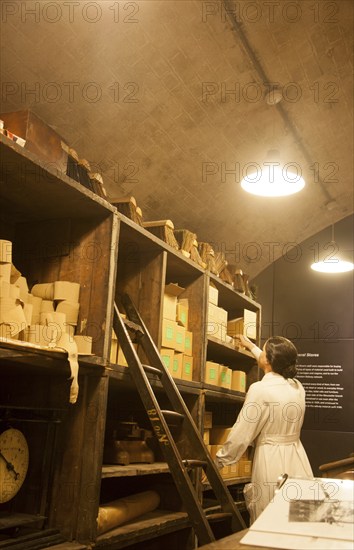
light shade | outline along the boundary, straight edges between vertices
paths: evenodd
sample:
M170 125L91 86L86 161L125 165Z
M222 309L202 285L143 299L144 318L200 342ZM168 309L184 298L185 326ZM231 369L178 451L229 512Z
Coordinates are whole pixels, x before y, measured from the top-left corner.
M342 273L350 271L354 269L354 263L347 261L332 257L331 260L326 260L315 262L311 265L311 269L318 272L327 273Z
M342 253L339 253L339 255L333 255L339 251L339 247L336 242L334 238L334 223L331 227L331 232L332 236L330 242L324 246L324 249L328 249L330 253L322 256L323 260L318 256L318 260L311 264L311 269L318 272L334 274L337 273L343 273L348 272L354 269L354 264L346 259L344 259Z
M297 163L289 163L281 166L279 162L275 160L269 160L261 166L255 163L250 163L247 168L246 173L241 182L241 187L246 191L252 194L260 196L268 197L287 196L298 192L304 188L305 182L301 174L301 169Z

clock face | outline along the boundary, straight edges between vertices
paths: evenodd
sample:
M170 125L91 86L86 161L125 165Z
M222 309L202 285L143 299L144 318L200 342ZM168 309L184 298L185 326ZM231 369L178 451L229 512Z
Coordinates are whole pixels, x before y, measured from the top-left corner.
M28 467L28 462L29 454L27 442L22 432L16 429L10 428L0 434L0 503L5 503L12 499L17 493L24 482Z

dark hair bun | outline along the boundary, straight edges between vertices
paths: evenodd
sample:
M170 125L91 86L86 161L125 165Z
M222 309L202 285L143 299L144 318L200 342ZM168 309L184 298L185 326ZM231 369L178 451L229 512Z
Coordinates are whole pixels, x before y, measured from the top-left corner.
M295 365L291 365L284 368L281 374L286 379L295 377L297 373L297 369Z
M297 352L296 348L292 342L286 338L278 336L275 336L268 339L265 344L265 350L267 359L272 368L273 372L280 374L285 378L293 378L297 372L296 366L297 356Z

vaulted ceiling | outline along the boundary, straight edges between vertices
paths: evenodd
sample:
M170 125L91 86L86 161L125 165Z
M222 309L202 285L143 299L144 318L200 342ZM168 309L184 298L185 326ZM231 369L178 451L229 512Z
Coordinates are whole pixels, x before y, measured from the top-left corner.
M110 197L134 196L143 212L144 220L171 219L176 227L196 232L199 240L211 242L216 250L223 250L231 263L236 263L253 277L286 249L352 213L353 209L352 159L353 155L353 4L352 0L318 1L255 1L145 0L137 1L2 1L1 6L2 31L1 46L2 112L30 108L58 132L66 142L102 174ZM273 199L251 196L240 188L240 178L254 163L262 168L268 149L279 149L282 166L291 162L307 181L305 189L293 196ZM281 102L274 104L275 89Z

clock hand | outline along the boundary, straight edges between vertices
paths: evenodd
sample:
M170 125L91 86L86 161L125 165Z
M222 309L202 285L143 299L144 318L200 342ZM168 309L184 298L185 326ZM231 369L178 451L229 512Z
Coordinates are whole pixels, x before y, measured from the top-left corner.
M19 473L16 472L14 467L12 463L7 460L0 450L0 457L5 461L6 465L6 467L8 470L13 472L15 476L15 480L17 480L19 476Z

